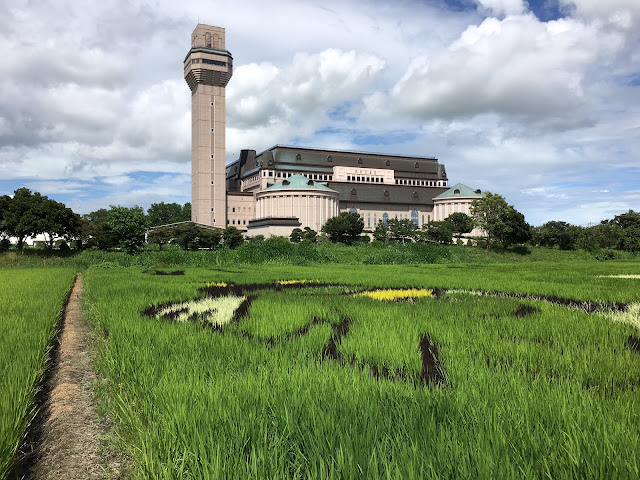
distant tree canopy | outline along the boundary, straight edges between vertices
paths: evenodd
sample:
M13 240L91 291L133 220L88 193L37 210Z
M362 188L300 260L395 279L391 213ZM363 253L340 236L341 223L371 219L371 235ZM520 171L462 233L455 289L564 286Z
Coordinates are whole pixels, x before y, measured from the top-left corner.
M147 211L147 222L150 227L165 225L191 220L191 204L187 203L182 206L176 203L167 203L161 202L152 204Z
M448 216L445 220L451 223L453 232L456 238L460 239L464 233L470 233L473 229L475 225L473 218L466 214L461 212L455 212Z
M411 240L414 236L417 228L414 222L409 219L394 219L388 219L388 235L393 239L399 240L403 243L408 240Z
M358 213L343 212L336 216L328 219L322 228L322 232L327 234L327 235L332 242L340 242L350 244L358 238L364 229L364 222Z
M107 215L106 224L117 237L120 247L129 253L134 254L143 245L145 240L146 219L142 207L136 206L130 208L119 206L111 206Z
M70 240L80 232L80 217L63 204L26 188L18 188L12 197L4 195L0 200L0 230L4 235L17 238L18 249L22 252L25 239L40 234L44 234L48 237L47 246L52 250L56 236Z
M471 205L471 211L472 217L477 225L486 232L487 238L487 249L495 244L496 240L500 242L504 248L514 244L527 242L531 237L531 228L526 222L523 215L511 205L510 206L502 196L488 192L481 198L475 199Z

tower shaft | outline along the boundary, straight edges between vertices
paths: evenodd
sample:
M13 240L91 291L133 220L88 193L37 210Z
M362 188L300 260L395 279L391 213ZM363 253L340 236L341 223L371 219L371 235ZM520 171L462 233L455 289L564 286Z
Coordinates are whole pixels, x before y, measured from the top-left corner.
M191 48L184 61L184 77L191 90L192 96L192 221L222 228L226 228L225 127L225 88L232 75L233 61L231 54L225 48L225 30L220 27L198 24L192 33Z

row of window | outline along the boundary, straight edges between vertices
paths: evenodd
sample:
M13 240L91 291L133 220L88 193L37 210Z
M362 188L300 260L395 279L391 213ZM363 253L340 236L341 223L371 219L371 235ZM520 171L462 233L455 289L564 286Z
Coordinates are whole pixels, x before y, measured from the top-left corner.
M395 184L398 185L422 186L439 186L440 181L423 180L407 179L395 179ZM446 181L442 181L442 185L446 187Z
M215 65L223 67L226 67L226 62L215 60L200 58L195 58L197 59L192 59L190 63L188 61L184 68L186 70L190 64L197 64L199 63Z
M238 219L236 224L236 219L232 219L232 220L227 219L227 225L241 225L241 221ZM242 225L246 225L246 220L242 220Z
M269 170L262 170L262 177L288 178L292 176L297 172L276 172ZM332 175L322 174L304 174L305 177L311 180L326 181L330 181L334 178Z
M410 214L410 218L416 227L418 227L425 224L425 216L423 213L421 216L421 224L419 221L420 216L418 210L412 210ZM394 215L396 220L401 220L409 218L409 214L396 213ZM367 213L367 228L372 228L372 217L371 213ZM386 211L382 216L381 219L384 224L388 224L389 215ZM373 213L373 229L378 224L378 220L377 213ZM431 216L427 214L426 221L428 224L431 220ZM352 213L358 213L356 209L352 207L349 211ZM364 221L364 214L360 214L361 217Z
M375 177L355 176L347 175L347 181L363 182L374 183L383 183L383 178L379 177Z

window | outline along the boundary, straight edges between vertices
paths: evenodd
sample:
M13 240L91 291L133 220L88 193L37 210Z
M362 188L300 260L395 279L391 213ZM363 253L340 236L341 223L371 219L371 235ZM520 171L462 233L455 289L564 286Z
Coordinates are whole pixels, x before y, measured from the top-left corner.
M353 207L351 209L350 207L349 213L357 213L357 209Z
M417 210L412 210L411 213L411 220L417 228L418 224L419 226L418 219L418 214Z
M211 159L214 159L214 155L212 153L211 155Z
M371 216L369 212L367 215L367 228L370 228L371 226Z
M422 215L422 225L426 224L425 223L425 217L426 216Z
M362 158L358 158L358 164L362 164L363 163Z
M232 207L232 212L235 212L235 207Z
M382 220L385 225L388 225L389 216L388 213L385 212L383 215Z
M352 195L356 195L356 191L355 189L351 189L350 194Z
M374 226L377 226L377 213L374 213Z
M226 62L219 61L215 60L207 59L202 59L202 63L207 64L215 65L219 66L226 67Z

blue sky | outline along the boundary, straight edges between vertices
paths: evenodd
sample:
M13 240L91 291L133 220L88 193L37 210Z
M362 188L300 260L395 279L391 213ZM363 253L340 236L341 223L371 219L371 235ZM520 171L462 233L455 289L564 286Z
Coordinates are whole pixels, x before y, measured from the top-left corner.
M635 0L430 0L220 1L215 4L199 0L143 2L116 0L99 4L69 0L42 2L16 0L0 4L0 194L25 186L63 202L81 214L110 205L148 205L159 201L183 203L190 200L190 92L182 77L182 60L189 47L190 34L198 21L226 27L227 46L234 56L234 75L227 88L227 161L234 160L242 148L264 149L281 144L437 157L446 166L450 181L502 194L535 225L552 219L587 225L640 206L640 3Z

